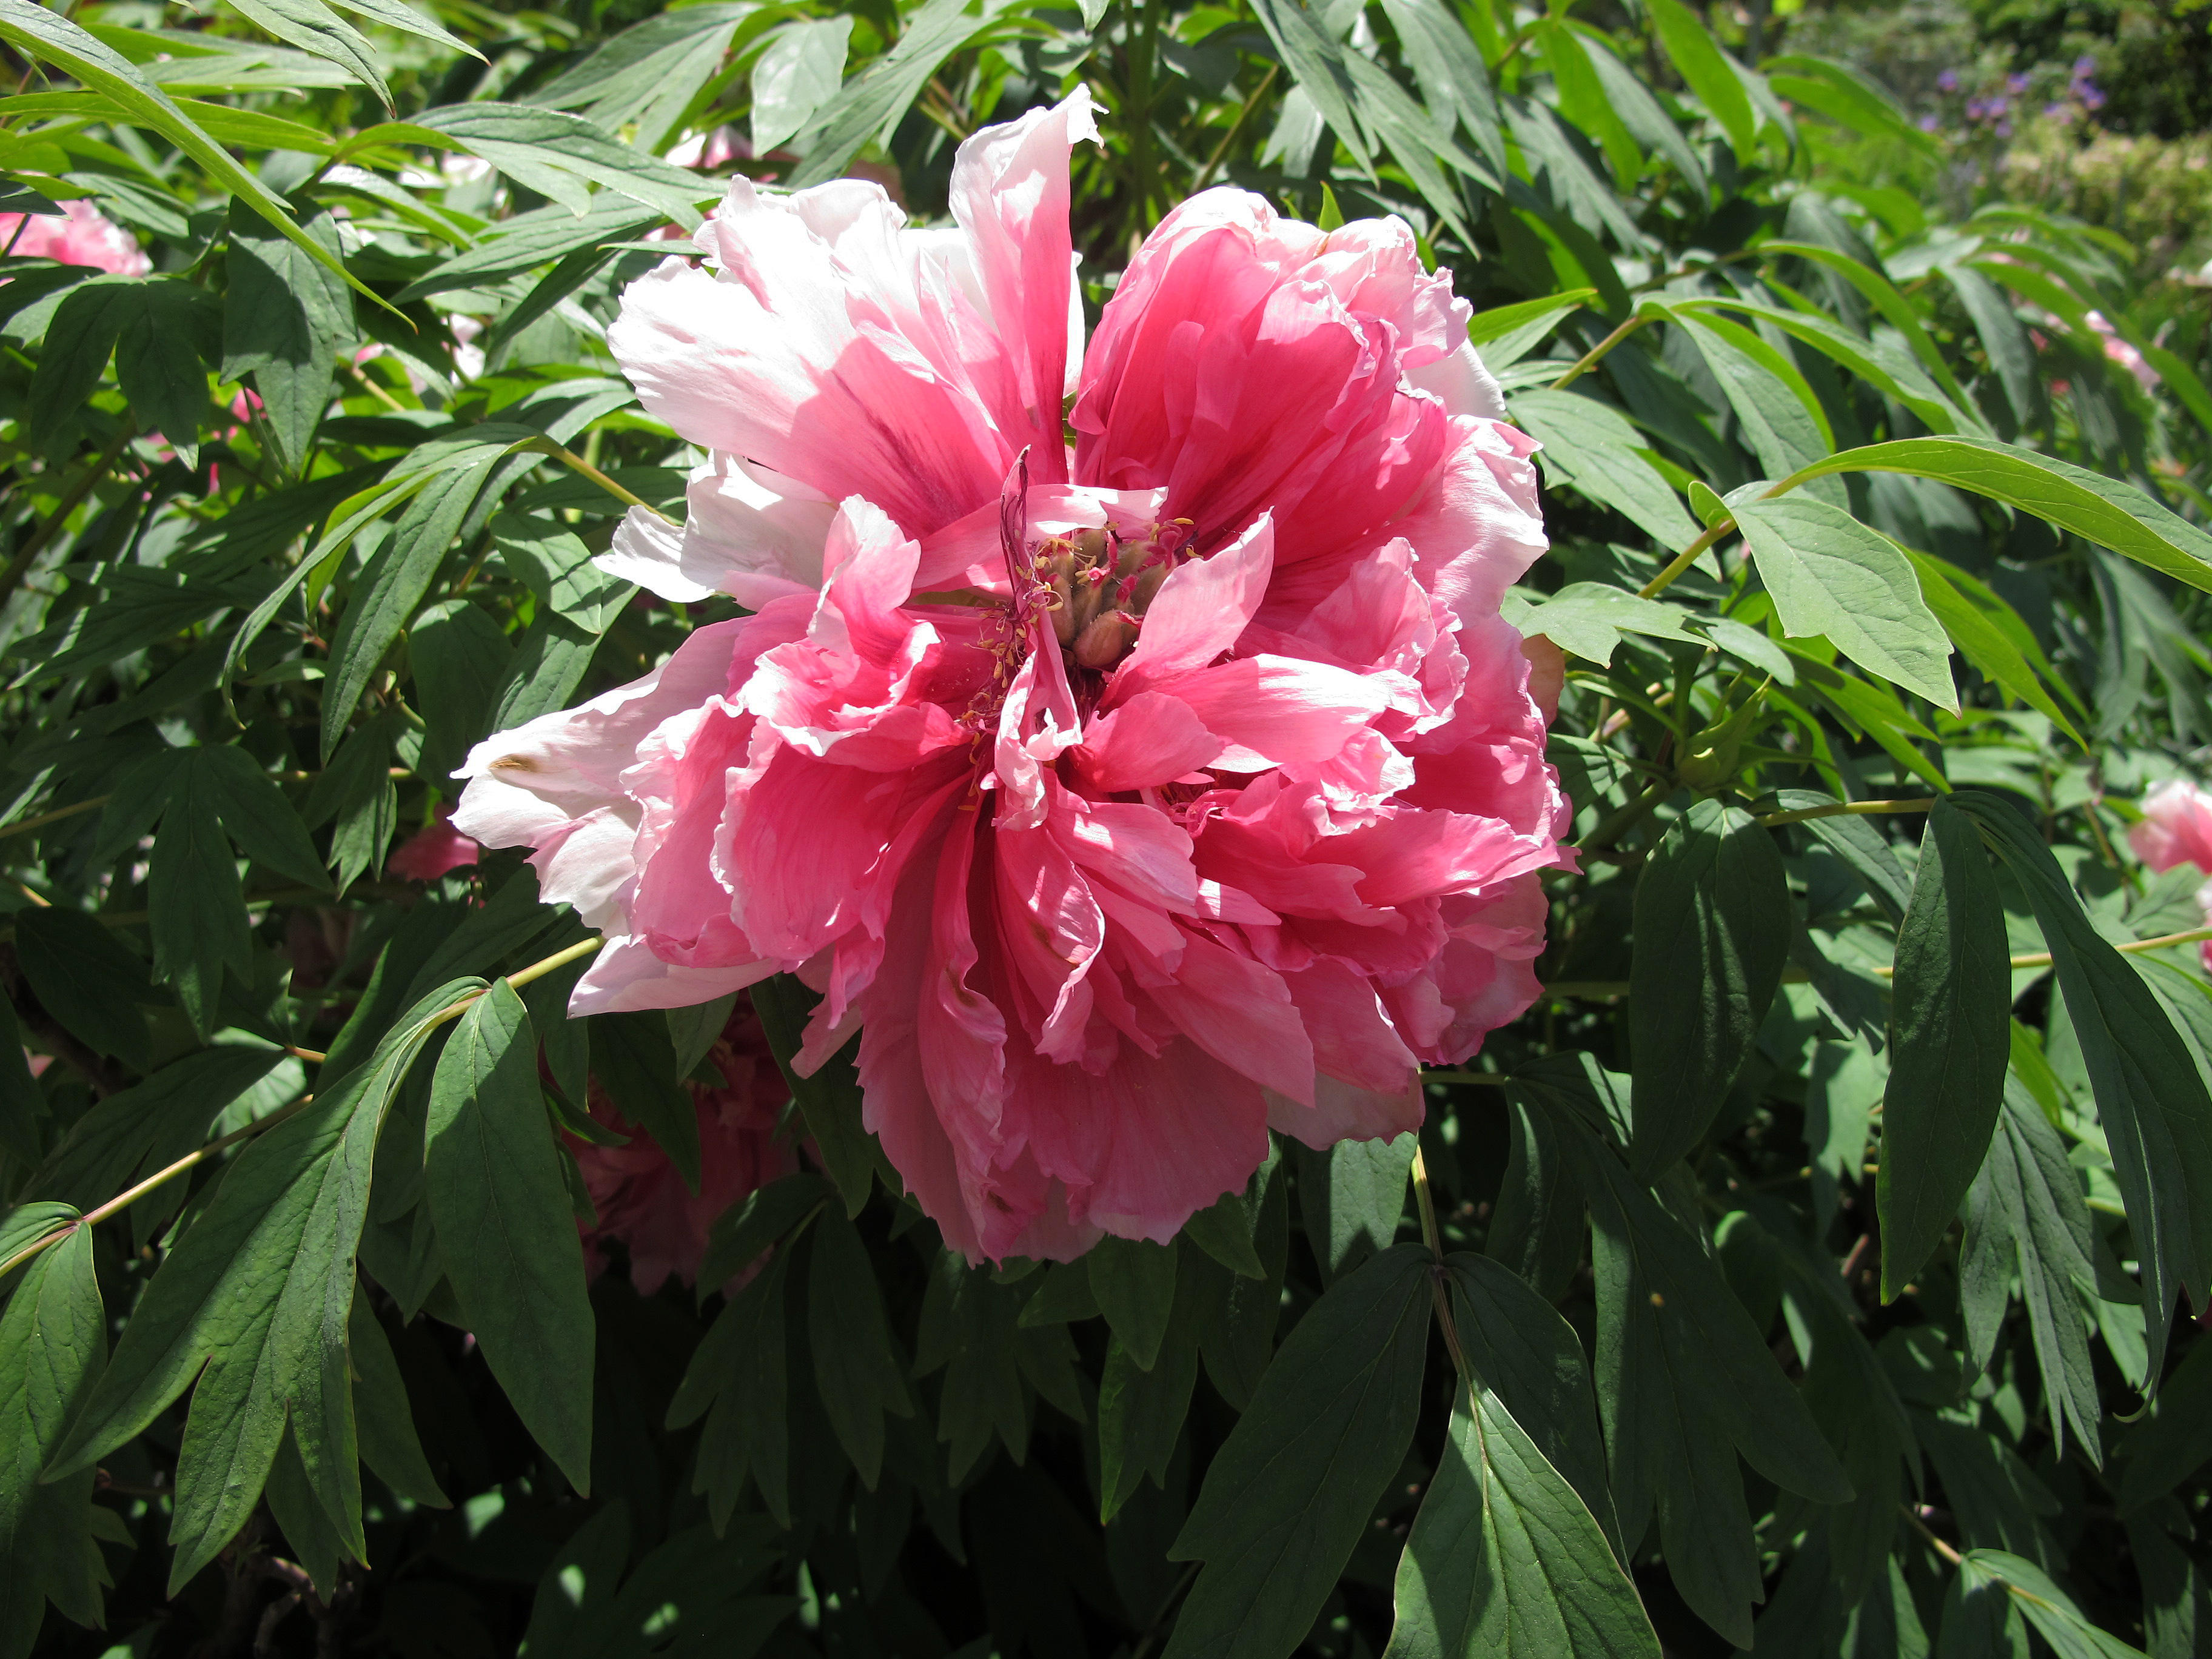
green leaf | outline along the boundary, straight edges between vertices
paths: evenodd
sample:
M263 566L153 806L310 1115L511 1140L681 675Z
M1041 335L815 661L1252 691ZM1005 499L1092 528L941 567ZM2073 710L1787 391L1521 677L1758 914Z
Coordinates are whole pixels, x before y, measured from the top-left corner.
M1373 178L1371 142L1354 112L1354 92L1345 56L1334 33L1304 0L1257 0L1253 9L1285 68L1337 139L1351 151L1358 169L1365 177Z
M445 292L494 286L506 279L575 254L631 240L664 223L663 215L626 199L604 199L581 217L558 204L516 215L491 225L475 245L412 282L393 297L400 304Z
M1684 608L1656 599L1645 599L1626 590L1596 582L1571 582L1541 603L1515 614L1508 608L1509 617L1525 636L1544 635L1571 653L1608 666L1623 633L1702 642L1688 625L1696 618Z
M2212 1341L2193 1343L2179 1365L2165 1382L2148 1416L2128 1428L2121 1443L2126 1461L2119 1488L2119 1506L2124 1513L2139 1513L2212 1461Z
M1795 363L1753 331L1711 314L1668 312L1692 338L1742 425L1744 439L1768 473L1778 475L1804 468L1834 448L1833 438L1822 405ZM1819 497L1840 508L1848 503L1844 490L1834 487ZM1646 301L1643 311L1664 311L1657 301Z
M1159 1352L1176 1299L1176 1252L1172 1246L1164 1247L1146 1240L1130 1240L1108 1236L1093 1247L1086 1258L1092 1291L1098 1307L1131 1362L1142 1370L1151 1370Z
M392 647L411 620L470 509L503 452L479 442L457 469L435 472L406 507L391 537L369 561L355 585L331 646L321 698L322 753L327 761L344 738L355 708Z
M2042 381L2036 367L2034 352L2013 303L1996 285L1974 270L1959 264L1941 267L1972 320L2000 383L2014 421L2021 427L2033 426L2042 418L2045 410Z
M889 1184L896 1181L874 1139L862 1125L860 1090L854 1061L857 1037L809 1075L800 1076L793 1067L810 1014L819 998L790 975L778 975L753 985L748 992L766 1036L820 1151L822 1164L843 1199L846 1215L857 1216L867 1200L877 1170L881 1168Z
M1941 797L1929 815L1908 909L1899 932L1895 957L1893 1042L1884 1103L1878 1199L1881 1231L1883 1299L1892 1301L1934 1253L1979 1168L2002 1107L2010 1046L2011 976L2003 908L1995 874L1972 818Z
M398 1494L415 1503L445 1508L450 1504L428 1466L416 1431L407 1391L386 1332L365 1299L356 1297L349 1320L349 1359L356 1384L356 1426L362 1457Z
M86 30L32 0L0 0L0 35L27 54L58 66L85 86L106 94L130 113L131 120L159 132L204 169L210 179L259 214L294 243L366 295L370 291L345 272L334 252L316 242L292 220L283 201L184 113L167 94L149 82L131 64Z
M1546 1115L1531 1110L1516 1095L1509 1100L1510 1152L1485 1249L1487 1255L1522 1278L1549 1302L1564 1294L1580 1262L1583 1239L1583 1202L1568 1171L1567 1161Z
M1747 94L1734 67L1693 14L1678 0L1650 0L1650 16L1660 44L1692 91L1726 135L1740 164L1750 161L1756 148L1756 122Z
M2212 1103L2188 1046L2142 976L2094 928L2048 848L2011 805L1980 791L1960 791L1951 799L1975 819L1985 838L2024 889L2050 950L2106 1135L2142 1266L2151 1376L2161 1367L2174 1296L2185 1283L2202 1303L2212 1275L2212 1208L2198 1195L2212 1194Z
M1539 387L1516 393L1510 401L1513 419L1544 443L1543 463L1598 506L1616 509L1662 546L1677 550L1695 539L1698 530L1670 485L1643 454L1648 447L1624 416L1592 398L1576 392Z
M1849 1480L1744 1310L1705 1250L1585 1128L1563 1122L1592 1212L1598 1311L1597 1391L1624 1536L1640 1537L1656 1501L1664 1555L1675 1583L1693 1612L1741 1648L1750 1642L1749 1604L1762 1596L1760 1572L1735 1456L1740 1455L1767 1479L1820 1503L1843 1503L1852 1496Z
M1807 343L1912 411L1931 430L1940 434L1958 431L1962 422L1980 435L1987 435L1986 428L1969 401L1952 401L1923 374L1913 357L1884 340L1863 338L1819 313L1786 309L1742 300L1715 298L1675 301L1674 309L1695 313L1723 310L1741 313Z
M1458 1389L1442 1456L1399 1563L1395 1588L1396 1620L1384 1659L1547 1659L1658 1656L1661 1650L1633 1584L1577 1492L1553 1468L1495 1392L1486 1389L1472 1400Z
M937 1440L949 1448L948 1479L956 1487L967 1480L996 1434L1018 1462L1027 1457L1029 1416L1018 1358L1022 1295L1013 1285L996 1283L988 1269L970 1269L957 1252L939 1251L924 1297L914 1372L917 1376L949 1366L942 1389Z
M149 1053L144 1017L136 1004L156 1000L142 963L106 927L82 912L56 906L16 913L15 949L25 978L46 1012L94 1049L121 1060L138 1071L148 1069Z
M1283 1161L1273 1155L1255 1176L1257 1204L1251 1241L1263 1272L1259 1278L1247 1278L1188 1252L1179 1267L1179 1280L1194 1278L1202 1296L1199 1323L1200 1352L1208 1376L1221 1396L1239 1411L1247 1409L1273 1353L1273 1340L1281 1316L1282 1290L1288 1255L1290 1175ZM1042 1299L1042 1292L1031 1298L1031 1307Z
M80 1626L100 1623L106 1571L90 1528L94 1475L90 1468L42 1485L39 1478L94 1381L106 1352L106 1322L94 1263L92 1228L79 1226L58 1243L49 1247L25 1269L0 1320L0 1557L8 1565L0 1577L0 1652L29 1654L35 1644L47 1601Z
M599 1015L592 1020L592 1054L596 1075L617 1110L629 1121L641 1126L667 1156L694 1194L700 1182L701 1157L696 1103L675 1071L675 1056L665 1016L657 1012Z
M355 337L353 301L342 279L234 203L230 216L224 295L222 375L233 381L250 374L285 468L295 475L304 472L317 427L329 403L337 373L336 354ZM335 216L319 210L302 222L301 229L335 258L341 252Z
M1760 66L1778 95L1826 115L1863 136L1894 140L1932 155L1937 147L1932 137L1912 124L1883 87L1848 64L1807 55L1793 54L1765 59Z
M785 1291L788 1256L781 1251L722 1312L699 1346L670 1408L669 1426L678 1427L708 1412L692 1490L708 1496L710 1515L726 1526L748 1474L777 1524L788 1527L793 1521L789 1495L790 1441Z
M587 185L595 182L692 230L702 222L696 202L720 193L714 185L618 140L590 120L568 112L517 104L482 100L433 108L412 118L416 125L451 137L522 185L567 207L580 219L598 207Z
M1151 1364L1142 1364L1118 1335L1109 1341L1099 1382L1097 1405L1102 1523L1111 1523L1148 1476L1159 1488L1168 1486L1170 1468L1188 1412L1200 1364L1200 1344L1195 1328L1195 1299L1200 1293L1191 1276L1187 1274L1176 1294L1176 1318L1164 1347Z
M2011 505L2195 587L2212 592L2212 537L2171 513L2134 486L2058 459L1996 441L1954 435L1901 440L1847 451L1812 464L1777 486L1774 494L1807 479L1852 471L1884 471L1930 478Z
M1634 903L1630 1028L1634 1063L1632 1158L1639 1172L1654 1173L1688 1151L1706 1132L1749 1051L1781 980L1791 927L1785 871L1771 835L1740 808L1702 799L1671 827L1638 879Z
M1798 828L1812 836L1849 870L1892 925L1901 925L1911 899L1911 883L1879 828L1864 815L1835 813L1800 821ZM1778 791L1777 799L1781 810L1790 811L1836 805L1832 798L1806 790Z
M244 982L252 971L252 939L243 893L228 838L223 834L211 791L203 781L201 768L181 768L169 796L152 853L147 888L155 973L172 985L194 1027L204 1039L214 1028L226 965Z
M896 44L846 84L792 140L789 147L805 158L791 178L793 187L811 185L837 176L871 140L887 140L890 129L902 118L943 62L994 21L988 7L970 14L967 0L929 0L908 17Z
M750 131L753 154L763 156L796 134L839 90L853 25L852 18L839 16L798 21L774 41L756 60L751 76L752 101Z
M44 1238L69 1227L79 1218L78 1208L69 1204L46 1200L19 1201L0 1215L0 1262L6 1262Z
M1401 58L1412 70L1431 118L1447 134L1455 118L1463 124L1498 179L1507 178L1510 168L1491 72L1467 25L1442 0L1383 0L1383 12L1398 39ZM1562 303L1581 296L1563 294L1553 296L1553 302ZM1483 360L1493 368L1504 366L1485 353Z
M538 1587L523 1646L532 1659L544 1659L569 1650L575 1630L586 1614L594 1614L614 1600L623 1570L629 1558L631 1531L627 1503L617 1497L600 1506L582 1522L553 1557Z
M1613 1510L1595 1399L1581 1340L1549 1303L1525 1280L1494 1261L1457 1251L1444 1261L1454 1294L1455 1324L1461 1348L1482 1390L1495 1395L1552 1470L1566 1481L1623 1563L1629 1554Z
M1922 595L1954 645L1984 676L2048 717L2082 750L2088 746L2068 714L2048 692L2018 643L1994 617L1999 613L2014 623L2020 620L2005 603L1972 578L1931 557L1907 548L1903 550L1918 577Z
M138 288L115 342L115 363L118 384L142 430L161 433L188 467L198 467L198 434L210 418L206 363L218 359L218 314L205 291L180 278L149 281Z
M449 1280L489 1365L520 1418L580 1493L590 1490L593 1316L586 1292L581 1247L550 1126L539 1097L536 1036L519 996L501 980L472 1003L443 1049L432 1085L425 1145L427 1193Z
M1787 635L1797 639L1823 636L1859 665L1954 713L1959 702L1949 665L1950 644L1943 629L1923 599L1920 584L1905 550L1838 508L1816 500L1743 501L1730 504Z
M697 1273L697 1292L702 1301L726 1280L741 1273L832 1195L833 1190L817 1174L800 1170L754 1190L717 1218L711 1227L707 1247Z
M2050 1646L2058 1659L2143 1659L2141 1652L2092 1625L2070 1597L2032 1561L1999 1551L1978 1548L1967 1553L1959 1570L1962 1587L1976 1582L2000 1586L2009 1596L2014 1606ZM1945 1629L1948 1652L1948 1620Z
M474 744L489 734L499 690L510 671L513 653L500 626L485 610L458 598L432 606L418 615L407 629L409 662L426 729L419 771L431 779L452 778Z
M2102 1465L2099 1425L2102 1412L2075 1286L2095 1291L2094 1242L2079 1181L2057 1133L2017 1083L2008 1084L1996 1131L1972 1186L1960 1271L1962 1282L2002 1283L2016 1274L2027 1310L2054 1447L2063 1450L2069 1420L2089 1462ZM1985 1365L1997 1334L1968 1308L1970 1357L1978 1370Z
M418 1003L387 1035L369 1060L319 1093L311 1107L254 1139L228 1169L211 1202L171 1251L140 1301L112 1359L46 1473L50 1480L70 1475L138 1434L198 1378L179 1456L171 1583L173 1593L212 1559L251 1513L289 1419L318 1497L349 1551L363 1553L347 1330L355 1284L354 1255L364 1219L375 1141L388 1105L442 1008L481 982L459 981Z
M647 151L658 151L705 84L718 76L738 27L757 12L754 4L741 3L691 5L650 17L602 42L582 61L527 95L527 101L550 107L578 110L608 131L633 131L633 143ZM756 70L755 102L759 97Z
M117 337L138 307L138 291L143 283L128 279L96 277L76 285L61 301L46 330L29 386L25 422L49 453L65 453L80 424L81 415L112 355Z
M1272 1171L1280 1154L1271 1140L1267 1161L1253 1175L1243 1192L1228 1194L1210 1207L1195 1212L1185 1224L1182 1236L1217 1261L1241 1277L1263 1279L1267 1273L1255 1244L1255 1232Z
M866 1249L850 1221L832 1212L824 1214L812 1230L808 1291L808 1333L819 1395L834 1431L869 1491L876 1488L881 1471L884 1443L884 1415L910 1416L914 1408L902 1379L902 1366L884 1316L882 1300Z
M1595 289L1581 289L1478 313L1469 322L1469 337L1486 368L1495 374L1521 361L1553 331L1559 323L1578 310L1597 293Z
M339 64L374 92L388 113L396 112L390 88L385 81L368 40L319 0L228 0L234 8L274 36L313 55Z
M1410 1132L1389 1140L1343 1140L1324 1152L1299 1145L1297 1152L1299 1201L1306 1234L1327 1285L1333 1284L1395 1241L1406 1209L1411 1163L1419 1141Z
M1408 1449L1418 1413L1428 1322L1430 1253L1419 1245L1394 1245L1332 1287L1303 1317L1262 1378L1255 1397L1209 1467L1198 1501L1168 1553L1170 1559L1206 1562L1182 1607L1166 1649L1166 1659L1279 1659L1304 1640Z
M179 1059L135 1085L103 1099L75 1122L33 1179L32 1188L90 1209L197 1148L207 1135L211 1121L268 1079L283 1100L296 1095L305 1073L276 1047L227 1042ZM182 1182L149 1196L132 1207L132 1223L143 1239L182 1201Z

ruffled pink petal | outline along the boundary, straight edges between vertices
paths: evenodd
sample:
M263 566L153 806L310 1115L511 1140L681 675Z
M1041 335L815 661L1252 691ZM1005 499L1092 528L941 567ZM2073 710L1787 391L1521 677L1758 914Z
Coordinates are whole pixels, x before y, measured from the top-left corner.
M2172 780L2155 787L2142 800L2142 817L2128 830L2130 848L2153 872L2162 872L2185 863L2212 872L2212 795L2182 780Z
M1213 765L1225 770L1254 771L1287 763L1329 759L1388 706L1389 690L1370 678L1320 664L1267 656L1231 660L1177 678L1162 689L1189 708L1203 726L1227 745Z
M1068 222L1070 157L1074 143L1099 136L1089 88L1079 84L1073 94L1053 108L1033 110L1012 124L985 129L959 148L949 191L952 215L967 234L994 331L1010 363L1028 426L1024 441L1032 445L1032 468L1040 483L1062 477L1062 408L1080 352L1080 341L1070 341L1070 311L1080 313L1075 294L1073 253Z
M1187 702L1160 692L1139 692L1087 726L1073 758L1076 773L1086 791L1098 796L1162 787L1212 763L1225 746L1224 740L1210 731Z
M1233 646L1259 609L1273 568L1274 529L1271 515L1263 514L1241 536L1208 557L1184 563L1167 576L1146 613L1136 647L1115 672L1107 699L1108 706L1208 665Z

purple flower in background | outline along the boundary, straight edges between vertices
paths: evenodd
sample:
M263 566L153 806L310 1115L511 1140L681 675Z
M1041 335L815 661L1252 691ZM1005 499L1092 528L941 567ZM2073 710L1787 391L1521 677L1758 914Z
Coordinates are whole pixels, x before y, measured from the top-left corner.
M1917 123L1919 130L1925 133L1934 133L1939 130L1941 124L1938 117L1932 113L1921 116Z
M2077 58L2072 67L2072 77L2077 81L2084 81L2094 73L2095 66L2094 59L2089 56L2085 54Z
M2072 106L2059 102L2053 102L2045 104L2042 112L2045 118L2063 121L2070 119L2073 114Z
M1959 78L1954 70L1946 69L1939 73L1936 82L1939 89L1947 94L1955 92L1959 86Z
M2028 91L2031 77L2026 72L2015 72L2007 77L2007 87L2009 93L2016 97Z
M1983 101L1978 99L1969 100L1966 106L1965 113L1969 121L1978 122L1983 119L1986 112L1986 108Z
M1987 114L1993 118L2004 116L2008 112L2010 99L2002 96L1996 96L1989 100L1985 106Z
M2104 94L2092 83L2084 82L2078 88L2079 95L2083 105L2087 110L2094 111L2101 108L2106 100Z
M1996 136L2001 139L2008 139L2013 134L2012 124L2008 121L1999 121L1994 130Z

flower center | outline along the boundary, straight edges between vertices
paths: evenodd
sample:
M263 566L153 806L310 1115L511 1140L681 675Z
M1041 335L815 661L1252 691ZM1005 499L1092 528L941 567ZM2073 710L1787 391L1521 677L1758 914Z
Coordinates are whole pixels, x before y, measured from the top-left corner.
M1114 527L1079 530L1068 536L1045 538L1034 550L1031 565L1042 589L1037 599L1050 613L1054 633L1072 667L1103 673L1117 665L1134 647L1146 610L1169 574L1187 557L1192 521L1180 518L1126 534Z

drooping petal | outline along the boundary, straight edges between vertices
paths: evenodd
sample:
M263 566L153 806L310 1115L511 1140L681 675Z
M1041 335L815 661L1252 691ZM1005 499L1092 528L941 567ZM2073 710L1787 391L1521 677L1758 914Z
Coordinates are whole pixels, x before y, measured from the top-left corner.
M1210 556L1185 562L1168 575L1147 609L1136 647L1115 672L1108 699L1109 705L1209 665L1233 646L1259 609L1273 568L1274 529L1272 516L1264 513L1240 537Z

